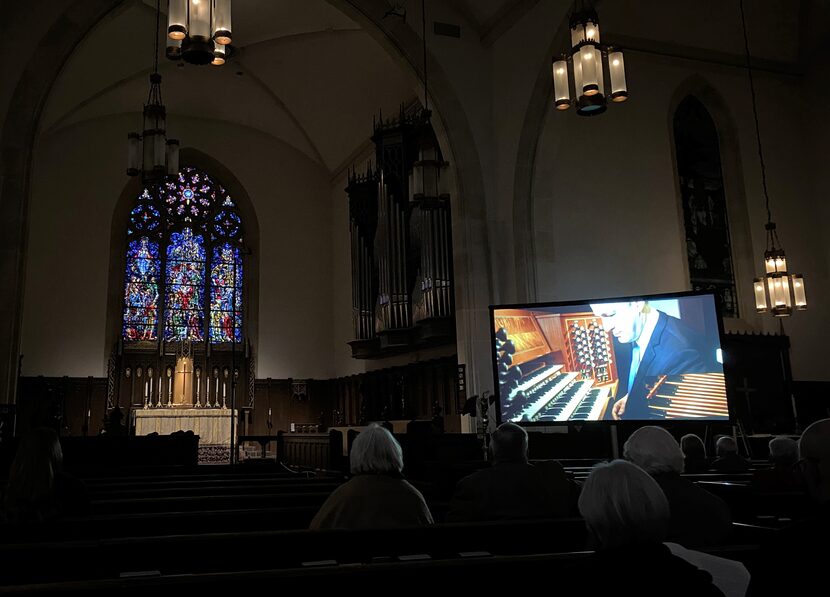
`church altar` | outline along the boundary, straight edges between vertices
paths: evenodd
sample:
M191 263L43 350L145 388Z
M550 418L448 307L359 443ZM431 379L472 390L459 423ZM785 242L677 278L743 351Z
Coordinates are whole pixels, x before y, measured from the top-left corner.
M237 411L223 408L154 408L135 410L135 435L147 435L154 432L160 435L168 435L178 431L191 431L200 438L199 442L200 446L217 446L230 447L232 416L236 416Z

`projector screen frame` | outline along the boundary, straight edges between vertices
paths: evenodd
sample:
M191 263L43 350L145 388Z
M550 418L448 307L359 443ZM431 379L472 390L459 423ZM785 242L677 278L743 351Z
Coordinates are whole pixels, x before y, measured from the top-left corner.
M728 415L727 419L690 418L686 419L614 419L551 421L511 421L530 430L540 431L544 428L564 427L629 425L670 425L674 426L693 425L736 425L737 418L734 408L734 399L728 381L729 357L723 349L725 334L721 306L716 294L708 289L676 292L558 301L489 305L490 346L491 364L494 386L493 394L496 401L495 415L497 425L501 425L504 421L502 417L502 399L498 371L498 355L495 349L496 340L495 311L508 309L525 310L567 307L592 304L626 302L642 300L646 301L667 300L707 296L711 297L714 308L718 340L720 348Z

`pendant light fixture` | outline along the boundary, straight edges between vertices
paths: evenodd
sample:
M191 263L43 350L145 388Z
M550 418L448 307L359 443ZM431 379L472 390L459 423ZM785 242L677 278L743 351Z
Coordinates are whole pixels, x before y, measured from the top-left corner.
M789 274L786 255L778 238L776 224L772 221L764 158L761 139L754 82L743 1L739 0L740 10L755 129L767 219L765 226L766 232L766 249L764 253L765 272L763 277L755 278L753 289L757 313L768 312L777 317L790 316L794 310L807 310L807 305L804 279L802 274Z
M429 199L436 200L449 198L449 192L448 163L440 159L440 154L434 143L434 139L429 137L418 150L418 159L414 162L409 179L409 196L411 200L418 199ZM424 90L424 108L422 114L423 125L428 124L431 117L428 101L428 81L427 60L425 0L422 0L422 51L424 74L423 78Z
M128 134L128 143L127 174L131 176L141 175L145 186L159 183L167 175L174 175L178 173L179 165L179 140L166 138L166 109L162 101L161 86L161 76L158 72L158 60L159 40L158 33L160 21L160 0L157 0L157 13L155 39L154 70L150 77L150 89L147 102L143 109L143 133L132 132Z
M625 102L628 98L623 52L619 49L600 44L600 25L596 10L584 7L579 11L575 11L570 18L570 29L571 51L564 54L553 62L552 67L555 106L559 110L566 110L572 106L571 82L572 80L577 114L584 116L598 115L606 110L608 100L616 103Z
M168 0L168 26L167 57L173 60L182 59L189 63L201 65L209 63L218 66L224 64L230 53L230 45L232 41L231 10L231 0Z

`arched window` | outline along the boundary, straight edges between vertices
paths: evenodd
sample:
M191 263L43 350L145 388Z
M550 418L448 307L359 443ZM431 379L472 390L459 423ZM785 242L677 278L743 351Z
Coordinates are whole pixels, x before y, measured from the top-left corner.
M137 199L128 228L124 310L122 336L127 342L155 341L161 338L168 342L185 340L221 343L241 342L243 338L243 267L242 258L243 224L235 204L222 185L203 172L192 167L183 167L175 179L163 182L157 194L146 188Z
M686 243L691 285L694 290L714 290L720 298L723 317L739 317L735 283L733 261L718 134L714 121L702 103L693 96L688 96L679 105L674 116L674 133L678 174L685 227Z

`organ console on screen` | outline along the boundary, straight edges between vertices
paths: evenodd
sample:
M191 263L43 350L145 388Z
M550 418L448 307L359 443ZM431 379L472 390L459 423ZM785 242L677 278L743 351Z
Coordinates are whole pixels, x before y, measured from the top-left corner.
M501 420L523 423L574 422L620 419L637 420L682 419L728 420L729 416L725 383L720 356L717 317L712 296L704 295L657 301L650 306L649 301L587 304L525 306L520 308L493 308L494 354ZM614 310L616 305L620 310L633 309L643 322L650 321L645 333L633 338L619 331L621 315ZM632 351L639 336L642 347Z

